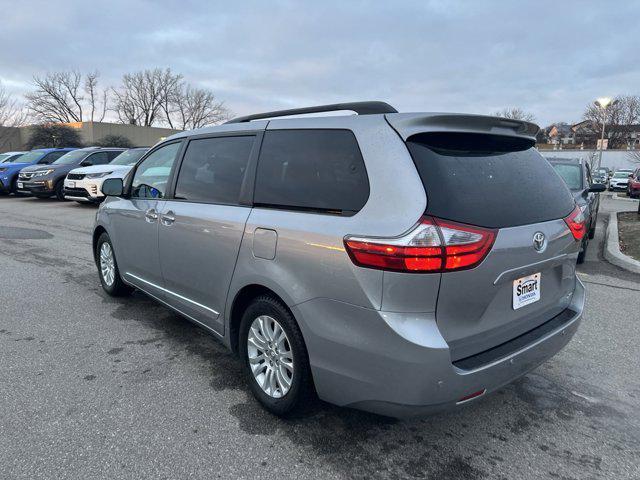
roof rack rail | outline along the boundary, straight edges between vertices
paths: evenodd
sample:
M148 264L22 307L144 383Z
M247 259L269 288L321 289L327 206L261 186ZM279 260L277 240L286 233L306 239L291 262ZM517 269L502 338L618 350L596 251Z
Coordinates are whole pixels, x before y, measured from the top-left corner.
M254 120L295 115L336 111L347 110L353 111L360 115L382 114L391 113L398 113L396 109L387 103L378 101L368 101L364 102L359 102L341 103L325 105L268 112L240 117L232 119L226 122L227 124L248 122Z

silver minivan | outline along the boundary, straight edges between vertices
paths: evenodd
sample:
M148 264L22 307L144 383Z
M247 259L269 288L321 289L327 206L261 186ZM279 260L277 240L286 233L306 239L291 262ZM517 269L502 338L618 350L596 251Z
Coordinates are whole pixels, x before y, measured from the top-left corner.
M240 357L251 390L266 409L280 416L300 407L313 395L332 403L397 417L417 416L471 402L527 373L560 351L574 335L582 314L586 292L574 269L586 223L563 181L535 149L536 124L486 116L434 113L400 113L383 102L359 102L267 113L235 119L223 125L175 134L149 150L125 179L107 179L101 188L108 197L98 211L93 238L93 249L102 285L109 295L124 295L137 288L211 332ZM358 115L299 116L303 114L345 110Z

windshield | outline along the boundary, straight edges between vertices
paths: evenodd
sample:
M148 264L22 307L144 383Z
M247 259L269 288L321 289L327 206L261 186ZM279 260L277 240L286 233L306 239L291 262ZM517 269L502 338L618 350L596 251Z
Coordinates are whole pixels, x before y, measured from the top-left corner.
M614 173L613 178L626 178L633 172L629 171L619 171Z
M11 155L7 154L0 154L0 163L2 163L6 161Z
M124 152L117 156L110 164L113 165L119 165L130 166L135 164L148 150L146 149L132 149Z
M3 161L6 163L23 162L24 154L14 154L12 155L7 155L8 159Z
M41 159L46 153L47 152L39 151L30 151L21 156L14 160L15 161L23 162L28 163L32 163L37 161Z
M68 153L62 156L51 164L59 165L72 164L77 162L81 160L87 156L89 152L85 150L76 150Z
M578 190L582 189L582 178L580 166L576 165L564 164L551 164L559 175L560 175L567 185L571 190Z

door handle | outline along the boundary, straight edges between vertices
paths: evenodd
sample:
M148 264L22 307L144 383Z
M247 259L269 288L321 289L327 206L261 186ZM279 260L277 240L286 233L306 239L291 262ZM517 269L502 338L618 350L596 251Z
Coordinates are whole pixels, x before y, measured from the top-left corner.
M174 223L175 219L174 212L170 211L169 211L165 214L161 215L161 223L166 226L168 226Z
M150 223L151 223L155 222L158 218L158 214L156 213L155 209L150 209L145 212L145 220Z

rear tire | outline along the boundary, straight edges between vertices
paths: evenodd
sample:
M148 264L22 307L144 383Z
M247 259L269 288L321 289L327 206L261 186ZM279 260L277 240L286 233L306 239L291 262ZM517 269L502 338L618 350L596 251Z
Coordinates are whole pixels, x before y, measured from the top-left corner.
M112 244L109 235L104 231L99 238L96 247L95 257L101 283L104 290L107 294L115 297L129 295L134 289L122 281L119 271Z
M243 313L239 334L239 350L244 371L252 393L265 409L278 416L285 416L303 408L313 398L313 386L307 351L302 334L292 314L280 301L269 295L261 295L253 300ZM282 338L278 326L284 333L284 341L271 341L262 331L273 332L275 337ZM269 371L273 372L272 394L269 393ZM268 326L261 328L260 318L265 325L273 325L273 330ZM248 345L251 330L252 345ZM285 367L289 362L291 367ZM283 351L289 352L283 355ZM282 381L283 375L287 375Z

